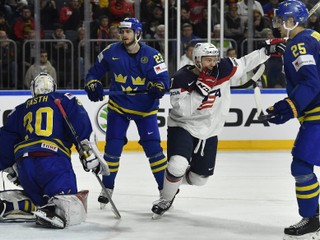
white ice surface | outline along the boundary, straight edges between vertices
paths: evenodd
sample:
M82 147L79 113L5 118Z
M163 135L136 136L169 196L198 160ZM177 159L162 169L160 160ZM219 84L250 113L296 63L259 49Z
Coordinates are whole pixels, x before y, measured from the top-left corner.
M114 202L122 216L121 220L115 219L109 207L100 211L97 200L101 187L93 174L84 172L78 160L77 155L73 155L73 163L78 179L78 190L86 189L90 190L88 202L88 215L85 223L62 230L43 229L36 227L34 223L8 223L0 224L0 240L40 239L95 240L130 240L134 239L145 240L260 240L271 240L282 239L283 233L283 228L300 220L297 210L294 188L294 181L290 174L291 155L288 151L283 152L218 152L215 173L209 180L207 185L201 187L189 186L183 186L174 203L174 209L168 212L159 220L151 220L151 212L152 202L158 199L158 191L145 156L142 152L137 153L129 152L123 153L119 172L116 181L116 186L113 198ZM6 183L7 188L11 187L10 183Z

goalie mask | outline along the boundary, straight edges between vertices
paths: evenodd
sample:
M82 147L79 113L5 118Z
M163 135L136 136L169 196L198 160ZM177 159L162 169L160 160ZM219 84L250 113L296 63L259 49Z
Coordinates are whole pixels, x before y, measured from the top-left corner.
M194 65L195 65L198 69L201 73L203 67L201 61L202 57L206 56L211 57L215 57L218 63L219 61L219 51L213 44L209 43L197 43L194 48L193 51L193 57L192 55Z
M31 81L31 85L30 90L31 88L32 96L34 97L41 94L45 94L56 91L56 83L54 79L47 73L40 73L39 75L34 78L35 79Z
M133 30L135 34L135 38L137 42L141 39L142 33L142 25L138 19L134 18L125 18L124 20L120 22L119 26L119 30L124 29L131 29Z

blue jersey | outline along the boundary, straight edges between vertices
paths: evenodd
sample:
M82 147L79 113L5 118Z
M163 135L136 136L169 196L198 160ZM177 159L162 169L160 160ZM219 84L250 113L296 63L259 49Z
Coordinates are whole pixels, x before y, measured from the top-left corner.
M288 97L293 100L297 108L300 117L302 115L302 121L320 121L320 47L320 34L310 29L306 29L298 34L291 40L287 44L286 50L284 56L284 66L287 82L287 89Z
M107 47L98 55L96 63L90 68L86 77L86 82L87 82L93 79L101 79L108 71L111 79L110 91L146 90L148 82L162 82L166 88L169 88L169 76L166 65L161 54L156 50L144 44L139 43L140 45L140 50L135 54L129 54L122 43L121 41L117 43L111 44ZM154 99L145 94L137 94L135 95L126 95L110 96L109 101L109 107L121 114L141 116L145 116L156 113L159 103L159 99Z
M63 107L75 130L79 137L80 141L89 137L92 131L91 123L87 112L76 97L68 93L64 94L62 93L54 92L49 94L39 95L29 99L25 102L17 106L9 115L7 121L0 130L0 171L13 165L17 159L20 159L24 153L37 152L49 152L61 156L70 158L72 144L77 144L73 136L54 100L59 98Z

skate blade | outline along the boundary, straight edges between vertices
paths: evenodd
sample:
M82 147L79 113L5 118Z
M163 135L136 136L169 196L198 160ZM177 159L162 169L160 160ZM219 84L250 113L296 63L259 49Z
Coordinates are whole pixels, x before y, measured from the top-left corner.
M51 224L52 226L53 227L61 229L65 228L64 223L62 220L56 217L51 218L53 219L47 217L46 215L47 214L43 212L38 210L39 211L34 212L34 216L44 220L45 221Z
M305 234L301 236L296 236L284 235L284 236L283 240L320 240L320 229L318 229L318 231L313 233Z

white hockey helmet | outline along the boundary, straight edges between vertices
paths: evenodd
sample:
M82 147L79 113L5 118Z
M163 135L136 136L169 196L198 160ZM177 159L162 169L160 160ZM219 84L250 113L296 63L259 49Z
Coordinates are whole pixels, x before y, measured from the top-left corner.
M41 94L45 94L56 91L57 86L55 81L48 73L42 72L34 78L31 82L31 87L30 87L32 94L33 98L34 97Z
M193 51L193 57L192 55L194 65L200 70L198 71L202 71L202 65L201 61L202 57L207 56L216 57L218 62L219 62L219 50L211 43L197 43L194 48Z

